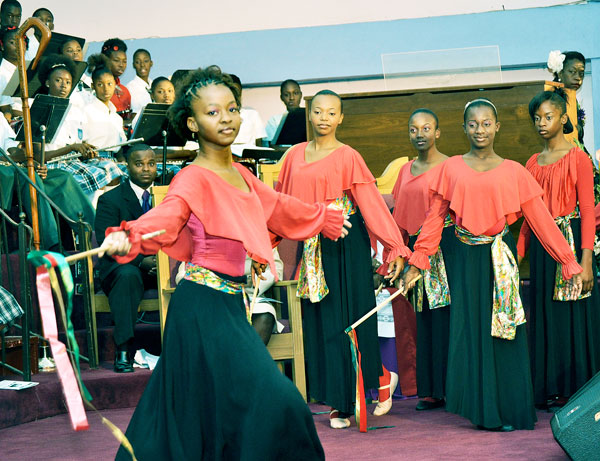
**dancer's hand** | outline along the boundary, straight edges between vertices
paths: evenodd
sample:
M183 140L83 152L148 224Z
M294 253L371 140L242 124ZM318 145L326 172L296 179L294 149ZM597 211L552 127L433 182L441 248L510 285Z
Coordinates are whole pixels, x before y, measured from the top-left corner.
M384 278L389 280L389 283L392 284L399 277L401 273L404 268L405 262L404 258L399 256L389 263L388 270L388 274Z
M582 292L583 285L582 282L582 273L573 275L571 279L567 281L567 286L570 294L569 299L574 301L578 299Z
M257 278L261 280L266 280L266 278L262 275L265 271L267 266L267 264L263 264L256 261L252 260L251 267L251 277L253 285L260 282L254 282Z
M589 249L583 249L580 264L583 270L581 274L582 286L582 293L587 293L591 291L594 285L595 280L595 276L592 269L592 259L594 258L593 251Z
M344 220L340 238L344 238L348 235L349 231L349 230L352 226L350 222L345 218L344 219ZM338 239L334 240L337 241Z
M420 270L416 267L411 265L403 276L401 281L400 288L403 292L405 294L414 287L414 286L419 277L420 278L421 274Z
M105 239L102 244L100 248L104 250L99 253L99 257L105 256L103 254L111 255L115 254L120 255L124 255L128 254L131 248L131 244L128 237L126 232L122 231L118 231L109 234Z

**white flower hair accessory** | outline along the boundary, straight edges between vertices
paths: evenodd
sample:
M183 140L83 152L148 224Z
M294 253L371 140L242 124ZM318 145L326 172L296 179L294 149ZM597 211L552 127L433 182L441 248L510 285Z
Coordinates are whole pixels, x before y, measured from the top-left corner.
M549 71L554 74L562 71L565 58L565 55L559 50L554 50L549 53L547 64Z

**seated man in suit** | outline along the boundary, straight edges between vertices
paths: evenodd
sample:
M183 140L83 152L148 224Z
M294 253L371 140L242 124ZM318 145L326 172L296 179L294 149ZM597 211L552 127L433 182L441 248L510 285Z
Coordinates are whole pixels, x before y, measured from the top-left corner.
M100 275L102 290L107 294L114 324L114 338L116 345L116 355L114 365L114 372L121 373L133 371L132 351L131 351L138 308L145 289L156 287L156 256L147 256L139 254L131 263L121 265L108 255L99 260ZM122 220L135 220L151 208L149 189L158 174L154 151L145 144L135 144L126 153L127 165L129 176L117 187L100 196L96 212L95 229L97 241L101 245L108 227L119 226Z

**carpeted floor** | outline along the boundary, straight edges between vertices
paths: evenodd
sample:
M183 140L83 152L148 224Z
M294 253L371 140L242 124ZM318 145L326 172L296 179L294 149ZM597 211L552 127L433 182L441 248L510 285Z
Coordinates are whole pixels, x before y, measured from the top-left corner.
M395 426L359 433L355 425L345 430L333 430L328 427L328 414L315 414L314 419L328 460L529 460L567 460L568 458L553 438L549 423L551 415L544 412L538 412L539 421L534 431L519 431L503 434L477 430L467 420L440 410L419 413L414 410L416 400L396 400L390 414L379 418L369 417L368 426ZM0 460L5 461L59 460L64 461L101 461L113 459L117 448L117 442L102 424L98 415L88 413L91 427L87 432L72 432L67 414L53 417L0 430ZM134 408L104 410L103 415L125 430ZM311 409L316 413L327 410L324 406L311 405Z

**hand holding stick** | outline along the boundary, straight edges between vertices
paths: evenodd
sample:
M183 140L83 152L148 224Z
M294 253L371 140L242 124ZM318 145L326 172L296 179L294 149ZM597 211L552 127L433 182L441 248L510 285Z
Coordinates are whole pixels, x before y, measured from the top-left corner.
M105 243L101 247L82 252L66 257L65 259L68 263L72 263L78 260L83 259L90 256L98 255L103 256L105 252L109 249L108 247L114 243L105 241ZM163 234L167 231L163 229L157 231L145 234L141 236L141 240L147 240Z
M348 333L359 326L361 324L384 307L394 299L400 295L405 295L406 293L403 285L401 285L401 288L395 293L374 308L346 329L344 333ZM422 277L420 274L415 280L415 281Z

